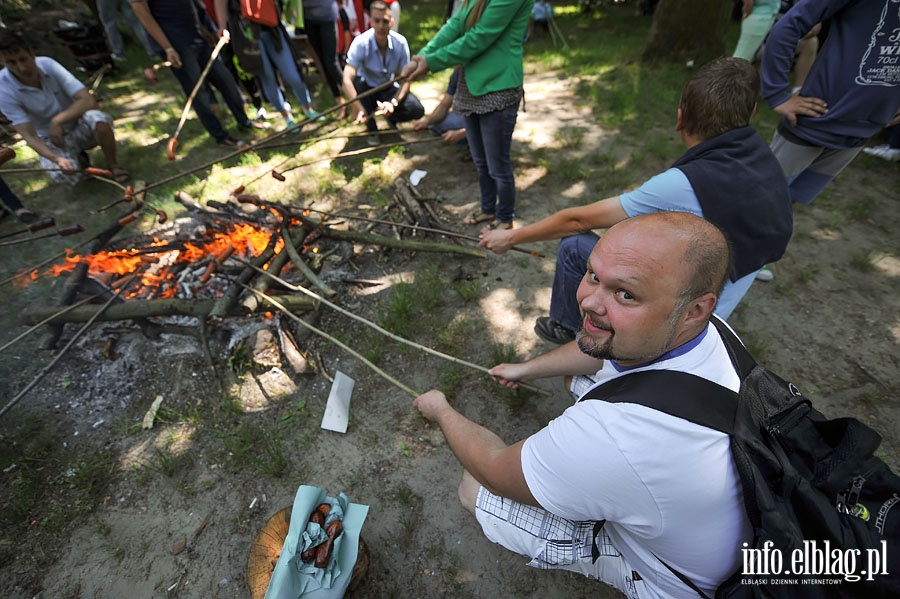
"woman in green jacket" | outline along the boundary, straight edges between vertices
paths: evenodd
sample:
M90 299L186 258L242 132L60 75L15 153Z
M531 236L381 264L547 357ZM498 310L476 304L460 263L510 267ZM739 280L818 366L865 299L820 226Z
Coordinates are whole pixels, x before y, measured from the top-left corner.
M421 52L413 57L401 73L412 81L420 78L429 71L435 71L462 64L458 86L453 102L453 110L465 116L468 143L477 172L481 193L481 209L464 220L464 225L493 221L496 227L511 228L515 214L515 182L510 156L511 140L516 121L518 106L523 96L523 41L534 0L466 0Z

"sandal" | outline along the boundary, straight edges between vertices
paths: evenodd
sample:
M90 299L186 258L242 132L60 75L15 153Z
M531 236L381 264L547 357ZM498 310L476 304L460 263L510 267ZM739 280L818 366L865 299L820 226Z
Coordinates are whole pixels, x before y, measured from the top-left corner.
M503 222L495 220L488 226L489 229L494 230L510 230L514 228L513 221L507 222Z
M477 213L473 212L464 218L462 222L465 225L475 225L480 223L489 221L493 221L495 215L486 213Z
M113 179L117 182L121 184L127 183L131 181L131 176L127 170L123 167L119 165L114 165L109 167L110 172L111 171Z

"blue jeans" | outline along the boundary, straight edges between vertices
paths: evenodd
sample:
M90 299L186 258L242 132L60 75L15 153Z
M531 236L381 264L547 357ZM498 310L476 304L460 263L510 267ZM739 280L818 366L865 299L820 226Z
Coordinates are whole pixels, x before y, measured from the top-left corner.
M199 37L188 40L179 40L170 38L170 42L181 57L182 67L171 69L186 95L190 95L211 55L212 49ZM219 90L226 104L240 126L246 128L251 124L244 110L244 103L236 83L224 64L217 58L213 63L207 77L206 81ZM227 132L213 112L211 106L212 99L208 89L200 88L193 102L192 106L204 127L218 143L229 137Z
M112 53L121 56L125 56L125 46L117 25L117 19L120 13L132 30L135 36L151 57L155 54L149 40L148 34L129 4L128 0L97 0L96 5Z
M260 81L266 97L279 113L285 111L284 97L276 81L276 70L281 73L283 80L291 89L294 95L303 107L308 107L311 103L309 91L299 71L289 46L289 42L280 29L273 29L275 33L280 36L280 43L276 45L276 40L269 31L260 31L259 44L263 59L263 72L260 76Z
M586 272L587 260L600 237L594 233L590 232L563 238L557 251L557 262L552 289L550 312L550 319L577 333L581 328L582 318L576 295L577 290Z
M504 109L486 114L473 114L465 116L466 134L473 162L476 166L481 196L481 212L485 214L494 214L498 222L507 223L514 221L516 193L514 175L510 157L512 136L517 118L518 102Z
M441 122L429 126L429 130L433 132L436 135L440 136L449 131L454 131L460 129L464 129L466 125L464 117L458 113L450 111ZM456 146L467 147L468 144L465 138L455 144Z

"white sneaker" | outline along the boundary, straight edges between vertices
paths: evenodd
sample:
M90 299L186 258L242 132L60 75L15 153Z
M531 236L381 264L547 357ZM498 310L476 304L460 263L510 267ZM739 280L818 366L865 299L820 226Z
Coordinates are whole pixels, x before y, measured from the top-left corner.
M889 161L896 162L900 161L900 148L891 148L889 145L885 144L872 147L863 148L863 152L868 155L874 156Z
M371 133L367 135L367 141L368 145L373 147L380 145L380 137L378 133Z
M763 266L756 274L755 279L764 282L768 282L774 279L774 273L766 266Z

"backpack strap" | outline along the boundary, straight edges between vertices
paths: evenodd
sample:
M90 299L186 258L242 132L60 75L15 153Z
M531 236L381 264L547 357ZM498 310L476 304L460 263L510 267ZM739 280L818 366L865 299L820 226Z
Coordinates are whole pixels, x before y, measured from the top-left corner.
M727 323L714 314L713 314L710 321L715 327L719 333L742 382L757 365L756 361L741 341Z
M716 383L689 373L666 370L647 370L624 375L590 389L579 401L595 399L615 403L632 403L645 406L726 434L733 434L738 404L738 394Z

